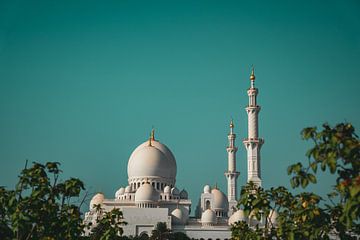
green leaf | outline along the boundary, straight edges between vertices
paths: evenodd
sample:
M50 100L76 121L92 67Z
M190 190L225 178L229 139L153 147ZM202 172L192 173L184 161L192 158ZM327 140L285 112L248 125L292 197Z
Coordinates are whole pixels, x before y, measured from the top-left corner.
M297 187L296 186L295 182L294 177L290 179L291 187L293 188Z
M306 188L306 186L307 186L309 182L307 178L303 177L301 180L301 184L302 188Z
M360 185L354 185L350 187L349 186L349 190L351 197L355 197L360 191Z
M308 174L308 179L310 182L314 184L318 182L317 181L316 177L312 174Z
M292 173L293 165L290 165L287 169L287 174L290 175Z
M310 165L310 166L312 169L315 174L317 171L317 165L318 167L317 162L312 162Z

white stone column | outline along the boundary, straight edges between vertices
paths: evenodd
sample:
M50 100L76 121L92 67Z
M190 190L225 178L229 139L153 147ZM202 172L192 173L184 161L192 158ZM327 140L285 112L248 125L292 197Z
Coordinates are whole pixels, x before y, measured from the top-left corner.
M257 105L257 98L258 90L255 86L255 80L254 69L253 69L250 77L251 85L247 92L249 99L249 105L245 108L248 115L248 137L242 141L247 151L248 176L248 182L253 181L256 185L261 186L262 182L261 178L260 157L260 153L261 147L264 142L264 140L258 137L258 115L260 111L261 107Z
M227 146L226 150L228 153L228 169L225 173L225 175L227 179L228 187L227 185L228 190L227 193L229 205L229 215L232 214L237 204L237 179L240 173L236 171L236 153L238 149L235 145L235 142L236 136L233 132L234 125L232 120L230 126L230 132L228 135L228 148Z

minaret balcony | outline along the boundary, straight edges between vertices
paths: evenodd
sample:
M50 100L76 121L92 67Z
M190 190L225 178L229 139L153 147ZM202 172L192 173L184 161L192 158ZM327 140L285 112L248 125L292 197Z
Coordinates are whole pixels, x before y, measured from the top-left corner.
M264 139L262 138L244 138L243 141L243 143L257 143L262 144L264 143Z

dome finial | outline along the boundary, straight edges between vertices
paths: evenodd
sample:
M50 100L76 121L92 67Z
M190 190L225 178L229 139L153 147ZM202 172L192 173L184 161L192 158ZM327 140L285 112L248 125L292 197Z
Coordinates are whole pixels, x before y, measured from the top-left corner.
M252 65L252 72L251 70L250 80L253 81L255 80L254 68Z
M152 128L151 135L151 139L155 141L155 130L153 126Z
M154 127L152 127L152 128L149 139L149 145L147 146L152 146L152 141L155 141L155 136L154 138L155 132Z
M231 117L230 126L230 134L233 134L233 130L234 126L233 120Z

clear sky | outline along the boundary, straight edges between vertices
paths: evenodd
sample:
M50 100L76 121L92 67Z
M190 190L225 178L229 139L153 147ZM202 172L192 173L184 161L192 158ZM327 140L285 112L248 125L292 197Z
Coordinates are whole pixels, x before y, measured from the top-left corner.
M246 93L251 65L256 67L256 85L260 91L258 101L262 108L260 115L260 136L266 140L262 150L262 175L264 187L283 185L289 187L289 177L285 174L288 164L307 159L303 156L310 145L300 139L300 132L303 127L347 121L360 128L359 94L360 82L360 1L95 1L24 1L0 1L0 184L12 188L25 161L60 161L64 172L64 179L70 176L78 177L84 181L89 192L101 191L111 199L118 188L127 184L127 161L134 148L147 139L152 126L156 127L156 137L173 151L178 165L177 186L188 190L194 206L205 184L217 185L226 192L226 181L223 174L227 167L227 154L225 150L230 117L234 117L238 149L239 186L246 182L246 153L241 143L247 132L247 118L244 108L248 101ZM322 194L329 190L329 185L334 178L325 175L314 189Z

